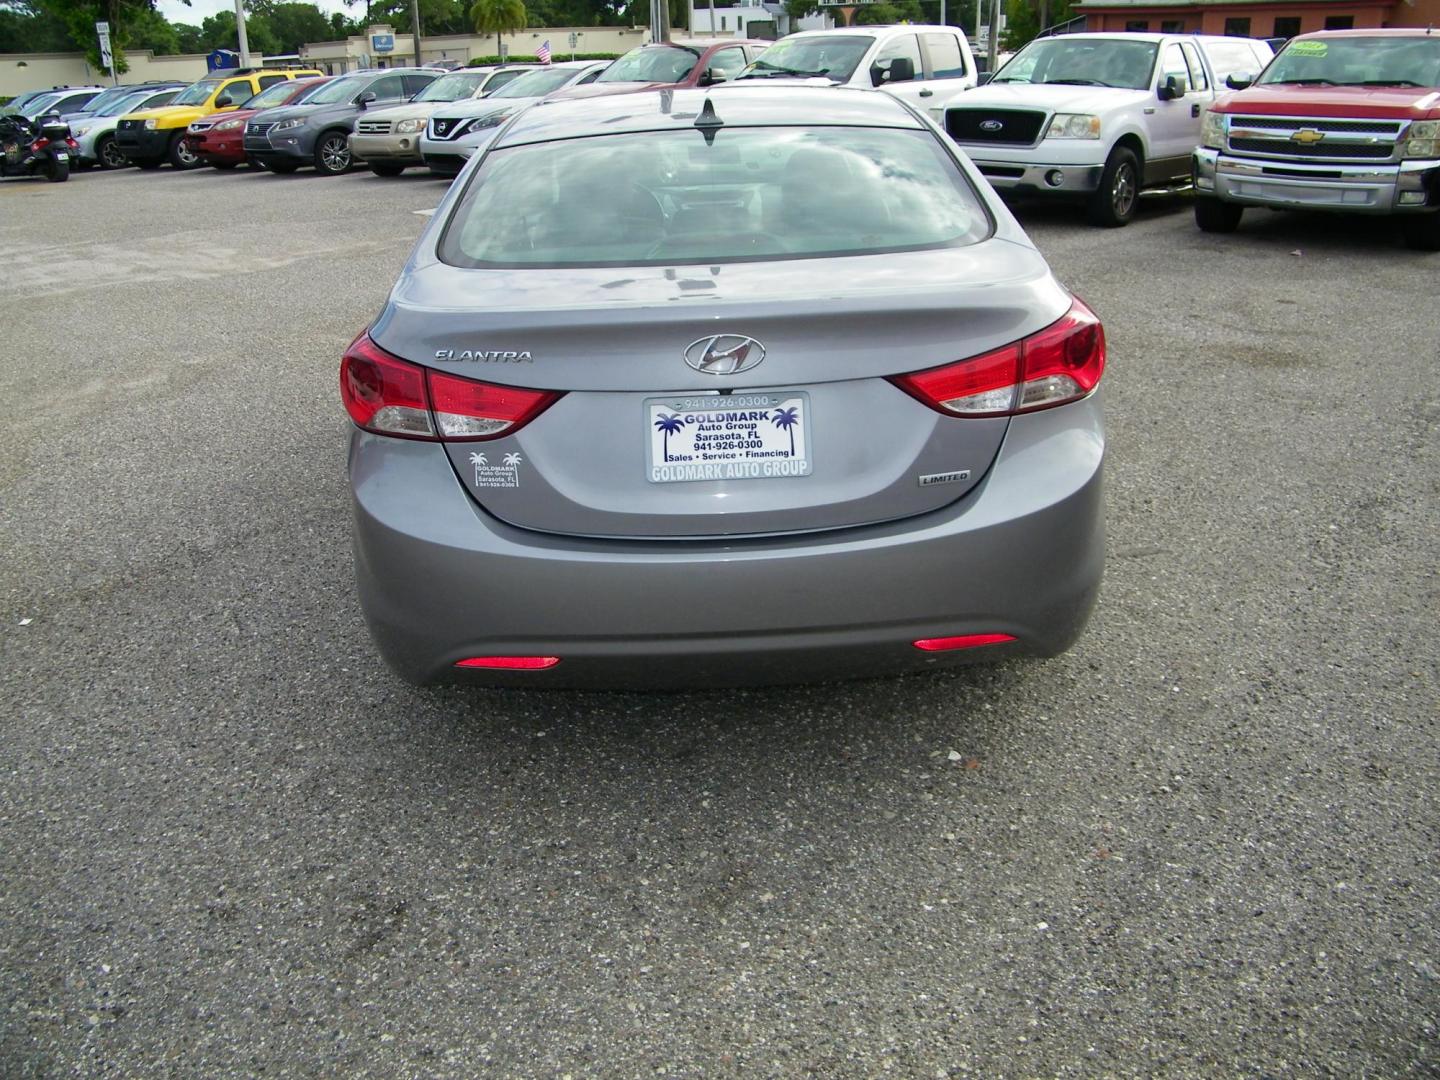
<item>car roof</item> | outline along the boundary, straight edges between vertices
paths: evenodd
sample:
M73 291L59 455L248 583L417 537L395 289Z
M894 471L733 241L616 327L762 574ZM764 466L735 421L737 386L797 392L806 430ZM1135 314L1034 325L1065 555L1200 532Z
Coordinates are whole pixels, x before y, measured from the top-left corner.
M903 104L892 96L863 89L793 85L784 87L723 84L704 89L665 89L613 95L543 101L519 114L495 142L496 147L609 134L682 129L694 126L707 100L724 127L796 126L797 117L816 117L812 126L890 127L923 130L925 125Z
M937 24L907 23L864 25L817 30L798 31L779 40L798 37L843 36L893 36L899 34L921 31L926 32L948 31L964 34L963 28Z
M1395 28L1386 28L1334 30L1314 31L1298 35L1290 40L1345 37L1419 37L1436 36L1433 31L1424 27L1413 27Z

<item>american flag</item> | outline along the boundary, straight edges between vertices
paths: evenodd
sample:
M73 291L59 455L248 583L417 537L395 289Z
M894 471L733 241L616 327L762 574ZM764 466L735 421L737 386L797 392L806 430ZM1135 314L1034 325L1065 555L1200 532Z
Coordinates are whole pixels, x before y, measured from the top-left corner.
M550 42L546 39L539 47L537 51L537 58L541 64L548 65L552 63Z

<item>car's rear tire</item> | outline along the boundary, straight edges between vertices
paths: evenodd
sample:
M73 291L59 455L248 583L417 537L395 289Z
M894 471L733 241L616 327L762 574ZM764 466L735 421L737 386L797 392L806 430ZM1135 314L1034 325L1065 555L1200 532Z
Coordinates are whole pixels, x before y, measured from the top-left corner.
M69 179L70 173L70 163L67 161L55 161L52 159L46 171L47 180L51 182L63 182Z
M204 164L191 147L184 133L180 131L172 138L167 156L170 163L176 170L187 170L197 168Z
M1133 219L1138 204L1140 180L1140 165L1138 156L1129 147L1117 146L1110 154L1103 171L1099 187L1091 196L1087 207L1089 220L1094 224L1111 228L1124 226Z
M131 163L120 150L113 137L107 136L101 139L96 148L96 155L101 169L112 170L128 167Z
M348 172L354 162L348 144L348 137L344 132L331 130L323 133L317 140L314 153L314 166L318 172L328 175L339 175Z
M384 177L395 177L401 175L404 171L406 166L402 164L388 163L371 163L369 166L371 172L377 176Z
M1243 216L1244 207L1207 196L1197 196L1194 201L1194 216L1197 227L1203 232L1224 234L1233 233L1237 228Z
M1405 245L1412 250L1428 252L1440 251L1440 211L1410 217L1403 222Z

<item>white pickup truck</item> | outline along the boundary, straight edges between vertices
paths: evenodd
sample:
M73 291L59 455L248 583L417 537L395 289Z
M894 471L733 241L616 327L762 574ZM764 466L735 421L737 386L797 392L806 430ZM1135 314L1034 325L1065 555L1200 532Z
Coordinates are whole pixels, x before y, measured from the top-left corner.
M1202 113L1231 74L1259 72L1273 55L1269 45L1257 39L1125 32L1075 34L1035 39L1023 48L987 83L931 113L999 192L1083 197L1093 223L1112 227L1125 225L1133 218L1140 190L1189 184L1192 151L1199 144Z
M794 32L771 45L737 77L737 81L759 79L823 80L832 84L877 89L891 94L923 111L934 111L977 84L977 65L965 33L955 26L901 24L885 26L864 25L841 29Z

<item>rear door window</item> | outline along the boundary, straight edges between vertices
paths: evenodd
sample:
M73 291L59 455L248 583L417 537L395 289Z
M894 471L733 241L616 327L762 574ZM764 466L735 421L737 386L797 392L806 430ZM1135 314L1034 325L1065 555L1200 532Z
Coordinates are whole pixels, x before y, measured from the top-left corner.
M938 79L963 78L967 73L958 38L954 34L944 33L927 33L920 36L929 60L928 78Z
M274 74L259 77L259 85L262 90L270 86L283 82L291 81L286 75L278 74Z

